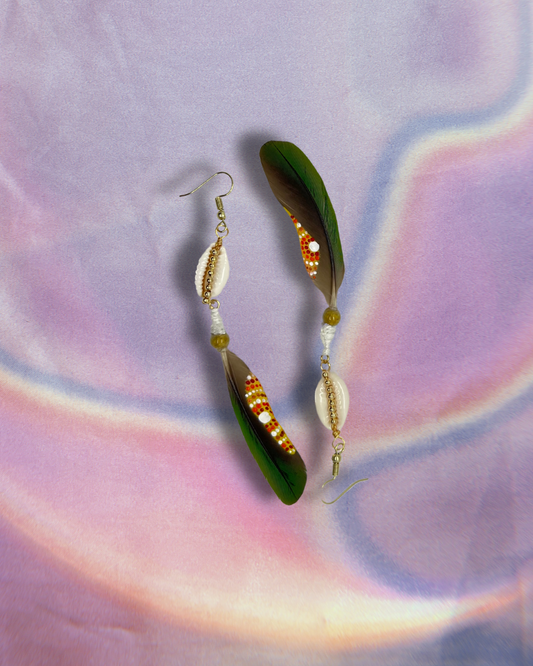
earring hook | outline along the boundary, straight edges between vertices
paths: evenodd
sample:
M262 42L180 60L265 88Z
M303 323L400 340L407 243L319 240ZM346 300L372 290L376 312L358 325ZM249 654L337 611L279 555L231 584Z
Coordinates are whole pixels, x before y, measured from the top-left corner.
M232 191L234 186L234 182L232 177L229 173L222 171L217 172L210 177L197 187L191 191L187 193L179 195L181 197L187 196L195 192L217 175L224 174L230 178L231 182L231 186L229 190L225 194L219 195L215 199L219 199L230 194Z
M338 477L341 458L341 454L344 452L345 444L344 438L337 436L332 445L335 452L332 458L333 465L332 474L332 478L326 481L322 486L323 488L329 483ZM354 487L357 483L368 480L368 477L363 479L360 479L354 482L349 486L334 500L330 502L322 501L325 504L329 505L334 503L340 499L345 494ZM341 440L336 445L337 440Z
M369 478L365 478L354 481L350 486L349 486L334 500L330 502L326 502L326 501L322 499L322 502L327 505L331 505L337 501L357 484L363 481L369 480L367 479ZM334 478L330 479L323 484L322 488L330 482L334 480L337 477L332 477Z
M178 196L182 197L187 196L195 192L217 175L224 174L230 178L231 182L231 188L224 194L216 196L215 200L218 211L217 216L220 221L216 228L217 237L225 237L229 232L225 222L226 216L221 199L231 193L234 186L234 182L232 176L227 172L221 171L214 174L201 184L190 192Z

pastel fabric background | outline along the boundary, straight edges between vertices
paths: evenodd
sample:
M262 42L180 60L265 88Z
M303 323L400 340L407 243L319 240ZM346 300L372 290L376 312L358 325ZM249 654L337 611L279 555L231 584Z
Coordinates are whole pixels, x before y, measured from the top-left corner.
M7 665L275 664L412 666L526 666L533 663L533 105L530 1L522 0L206 1L14 0L0 4L0 663ZM295 142L310 157L325 181L338 216L347 269L339 304L343 317L333 349L334 369L348 382L352 407L343 433L348 443L336 488L319 489L331 473L330 439L313 410L323 298L304 272L292 223L272 196L259 164L258 148L270 138ZM286 508L273 495L250 455L232 413L219 356L209 345L209 315L193 288L195 262L214 237L215 195L227 190L222 176L189 198L178 198L219 169L231 172L236 187L226 201L231 277L220 299L232 349L260 376L278 416L308 465L308 487L298 504ZM332 507L320 502L360 476L370 477Z

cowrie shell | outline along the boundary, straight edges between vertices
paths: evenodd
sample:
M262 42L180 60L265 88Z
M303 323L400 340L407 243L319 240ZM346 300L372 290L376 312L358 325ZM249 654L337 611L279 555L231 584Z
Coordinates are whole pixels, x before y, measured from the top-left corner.
M349 405L349 396L347 387L344 381L337 375L330 371L328 374L333 386L336 400L337 422L337 428L340 430L344 424L348 413ZM327 395L326 386L322 377L315 391L315 403L318 415L324 426L331 430L329 412L329 403Z
M217 257L214 273L212 280L211 293L211 298L217 297L222 291L229 277L229 262L225 248L222 246ZM195 277L195 282L196 290L199 296L203 298L204 288L204 278L206 273L209 257L209 253L216 243L212 243L201 256L197 266Z

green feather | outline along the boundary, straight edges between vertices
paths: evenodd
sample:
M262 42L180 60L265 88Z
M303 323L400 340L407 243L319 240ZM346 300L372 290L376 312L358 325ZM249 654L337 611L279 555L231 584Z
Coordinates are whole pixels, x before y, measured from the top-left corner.
M314 281L317 287L321 290L330 306L335 308L337 293L344 276L344 263L336 216L322 179L310 161L298 147L288 142L270 141L263 145L260 151L261 162L272 191L281 204L302 226L315 240L320 245L320 261Z
M228 350L222 350L222 357L231 401L245 440L251 452L268 482L276 494L282 502L289 505L295 503L303 492L307 477L305 465L298 452L291 454L285 451L253 412L246 399L246 380L252 373L243 361L233 353Z

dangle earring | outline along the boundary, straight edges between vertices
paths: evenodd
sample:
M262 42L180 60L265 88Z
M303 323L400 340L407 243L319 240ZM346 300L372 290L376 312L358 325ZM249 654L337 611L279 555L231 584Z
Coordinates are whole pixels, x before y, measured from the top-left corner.
M332 446L334 450L332 477L322 487L338 477L342 453L345 448L345 441L340 432L346 419L349 406L349 398L346 383L331 370L330 349L341 316L336 304L338 291L344 276L344 261L335 213L322 179L310 161L298 147L288 142L269 141L260 149L260 159L271 189L292 220L298 233L302 255L307 273L326 298L328 306L324 312L321 333L323 349L320 361L321 378L315 392L315 402L318 415L322 423L332 431L333 439ZM326 504L334 503L356 484L367 479L361 479L354 482L332 502L322 501Z
M219 311L220 303L215 297L221 293L229 277L229 263L223 241L229 234L222 198L230 194L234 186L232 175L222 171L216 173L190 192L179 196L187 196L195 192L217 175L224 174L230 178L231 186L228 192L215 198L218 222L215 228L216 241L210 244L199 260L195 277L196 289L204 304L208 306L211 314L211 343L221 354L232 406L246 442L251 452L271 487L282 502L289 505L295 503L303 492L307 477L305 464L292 443L275 417L265 392L260 382L243 361L228 349L230 338L226 331Z

